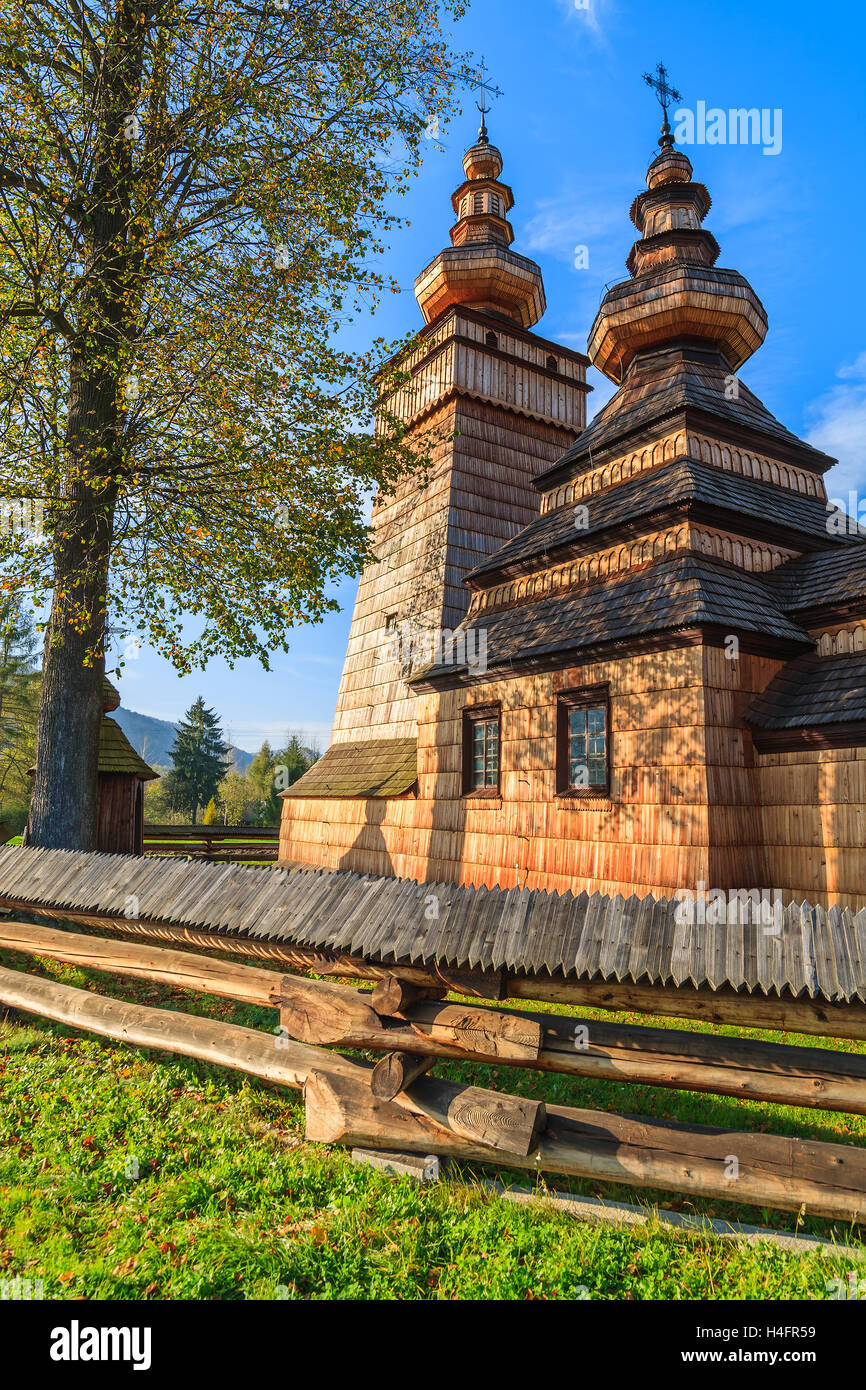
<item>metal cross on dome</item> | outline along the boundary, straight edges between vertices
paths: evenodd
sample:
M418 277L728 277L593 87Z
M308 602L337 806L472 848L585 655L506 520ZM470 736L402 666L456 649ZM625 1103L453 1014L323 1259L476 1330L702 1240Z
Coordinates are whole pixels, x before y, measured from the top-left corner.
M486 96L500 97L504 94L500 89L487 80L486 71L486 63L482 56L477 81L478 89L481 95L481 101L476 103L477 108L480 112L482 118L479 133L479 140L486 141L488 137L486 122L486 116L491 108L486 103Z
M648 73L643 73L643 79L655 92L663 111L665 123L668 119L668 105L673 101L682 101L681 92L669 84L667 71L663 63L658 63L654 74Z

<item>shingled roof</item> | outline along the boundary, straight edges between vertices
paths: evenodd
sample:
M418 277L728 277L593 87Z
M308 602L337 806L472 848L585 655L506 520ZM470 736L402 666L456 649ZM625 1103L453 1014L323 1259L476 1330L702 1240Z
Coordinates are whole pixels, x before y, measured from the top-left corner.
M103 773L131 775L146 781L158 778L158 774L143 760L129 742L119 725L113 719L104 716L100 728L98 772Z
M747 722L766 730L807 728L825 725L866 721L866 651L828 657L807 654L787 664L751 704L746 716Z
M611 446L621 447L625 438L684 410L708 415L728 426L753 431L797 454L801 463L823 473L836 461L801 440L778 421L764 405L738 378L738 398L730 399L731 368L719 353L677 345L641 354L632 363L624 381L614 396L598 413L560 460L535 478L535 486L544 490L571 473L582 471L576 464L587 463Z
M815 552L788 562L767 576L765 581L770 585L784 610L792 612L866 599L866 543L862 543L855 548L830 552Z
M488 667L684 628L723 626L729 632L750 632L813 646L813 639L786 616L773 595L759 579L731 567L688 554L663 561L638 573L526 602L498 611L483 611L461 625L462 630L486 629ZM466 665L443 663L418 672L409 682L422 682L464 670Z
M394 797L409 791L417 779L417 740L413 738L375 739L360 742L335 743L296 783L280 794L284 797L336 797L359 798Z
M683 509L697 505L729 513L737 520L736 530L743 531L743 518L748 516L764 528L768 523L827 545L857 545L866 539L866 529L857 534L827 532L827 505L821 498L811 497L686 458L636 476L584 499L588 514L586 527L576 530L573 504L557 509L532 522L470 572L468 578L479 577L516 563L537 559L584 538L676 506Z

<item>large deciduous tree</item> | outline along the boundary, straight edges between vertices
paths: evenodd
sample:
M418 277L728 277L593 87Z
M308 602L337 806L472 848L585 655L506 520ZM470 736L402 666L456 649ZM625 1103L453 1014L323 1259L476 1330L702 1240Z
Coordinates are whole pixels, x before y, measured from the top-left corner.
M371 489L388 487L419 458L395 419L374 433L370 413L390 350L379 340L368 354L354 355L335 344L335 331L383 287L371 265L394 218L386 210L419 161L424 133L445 117L462 70L443 37L441 16L460 14L463 0L0 0L0 495L31 500L33 525L5 528L0 541L2 568L36 600L52 595L45 647L31 829L33 843L84 849L95 844L97 752L106 629L115 624L154 644L183 672L214 654L267 657L296 622L318 619L334 603L325 596L330 577L358 572L366 557L364 502Z

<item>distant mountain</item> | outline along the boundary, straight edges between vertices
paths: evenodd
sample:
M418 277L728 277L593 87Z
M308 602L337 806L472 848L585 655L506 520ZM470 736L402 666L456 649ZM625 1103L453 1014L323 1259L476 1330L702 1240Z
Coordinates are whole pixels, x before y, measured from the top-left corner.
M110 715L120 726L134 748L152 766L171 766L171 750L173 745L177 726L170 722L125 709L121 706ZM253 755L229 744L229 751L238 770L244 774L252 760Z

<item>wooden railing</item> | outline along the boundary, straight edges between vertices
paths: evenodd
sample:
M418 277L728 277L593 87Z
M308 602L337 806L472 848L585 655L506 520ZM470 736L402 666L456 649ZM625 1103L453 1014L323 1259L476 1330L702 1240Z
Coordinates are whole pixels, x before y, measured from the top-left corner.
M263 827L208 825L172 825L144 824L144 854L164 856L178 855L201 858L212 861L250 860L273 861L278 857L279 827Z

